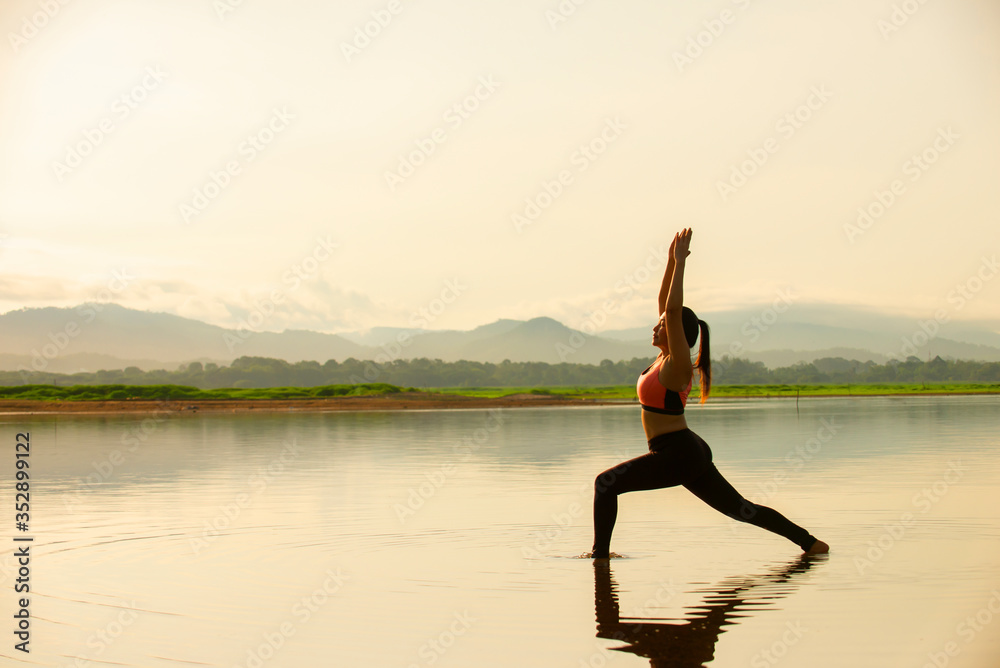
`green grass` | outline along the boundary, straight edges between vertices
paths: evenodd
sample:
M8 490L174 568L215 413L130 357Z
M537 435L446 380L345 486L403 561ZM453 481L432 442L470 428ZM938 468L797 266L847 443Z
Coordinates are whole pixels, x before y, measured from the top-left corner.
M714 385L710 397L779 397L840 395L850 396L892 394L911 395L938 393L971 394L1000 393L1000 383L971 383L950 382L946 383L901 383L859 384L737 385ZM634 385L596 387L574 386L540 388L534 387L513 387L435 388L427 391L484 398L493 398L527 393L576 398L586 398L606 400L637 400ZM698 388L694 387L691 401L697 400Z
M68 401L170 400L175 401L281 399L310 399L349 396L378 396L409 392L422 392L480 398L497 398L519 394L530 394L557 397L605 400L636 401L635 385L603 386L500 387L405 388L384 383L332 385L316 387L234 388L203 390L194 387L174 385L78 385L66 387L44 385L0 386L0 399ZM936 393L969 394L1000 393L1000 383L948 383L887 383L877 384L723 385L713 386L711 396L715 398L730 397L783 397L831 395L838 396L856 396L886 394L913 395ZM697 387L690 400L697 401Z
M424 388L425 391L479 398L496 398L520 394L529 394L560 397L604 399L628 399L635 398L635 385L623 385L621 386L561 386L537 387L462 387L440 388Z
M190 400L308 399L343 396L362 396L383 395L416 390L412 388L405 389L384 383L332 385L306 388L296 387L254 388L228 388L204 390L188 386L166 385L79 385L64 387L45 385L32 385L0 387L0 399L42 400L51 401Z
M715 397L777 396L821 396L825 395L848 396L880 395L885 394L913 395L942 393L965 394L1000 393L1000 383L974 383L949 382L945 383L884 383L860 384L747 385L736 385L714 386L711 393Z

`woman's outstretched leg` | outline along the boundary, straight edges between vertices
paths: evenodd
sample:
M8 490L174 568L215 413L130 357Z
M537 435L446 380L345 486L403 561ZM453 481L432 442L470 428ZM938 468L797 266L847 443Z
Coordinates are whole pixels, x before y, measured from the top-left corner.
M734 519L760 527L789 539L807 552L813 552L819 541L806 530L790 521L783 515L772 508L754 503L744 498L722 475L712 463L699 477L685 483L685 487L713 508Z

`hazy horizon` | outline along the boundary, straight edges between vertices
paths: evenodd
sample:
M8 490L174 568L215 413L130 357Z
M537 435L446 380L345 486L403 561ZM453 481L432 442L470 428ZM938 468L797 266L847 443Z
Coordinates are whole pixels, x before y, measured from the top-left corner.
M702 313L762 307L791 291L795 303L849 306L922 320L943 312L951 321L1000 322L996 177L1000 170L1000 6L985 0L919 4L908 15L898 2L851 0L831 6L740 0L676 6L637 0L622 3L494 2L238 2L201 0L67 3L14 0L0 9L0 30L7 39L0 65L0 311L104 301L233 328L256 312L262 331L352 332L378 326L468 329L500 319L553 318L571 328L624 329L649 325L670 239L680 227L694 227L684 300Z
M774 301L762 304L749 304L739 308L697 312L700 318L708 320L710 326L716 317L731 327L735 322L734 317L746 321L739 323L759 330L762 334L777 324L777 317L785 324L792 322L830 324L833 318L841 318L847 314L859 316L870 315L876 318L908 320L906 316L853 305L813 303L778 302L779 310L774 309ZM529 318L496 318L486 321L474 323L467 327L416 327L405 324L395 325L374 324L368 327L324 332L317 329L299 328L267 329L263 327L254 331L277 333L288 331L308 331L333 335L350 334L367 334L379 329L390 330L412 330L426 332L468 331L505 321L522 322L538 319L553 320L571 329L579 329L570 323L549 315L540 314ZM211 325L229 328L195 317L181 315L164 310L135 309L129 306L99 300L64 306L24 306L0 312L0 317L14 313L46 308L64 309L81 316L88 322L105 311L107 306L119 306L154 315L175 315ZM591 324L586 329L598 336L605 334L633 330L652 329L652 325L646 323L629 327L598 327L597 320L584 318L582 322ZM950 319L946 322L956 325L977 326L1000 335L1000 321L989 319ZM839 326L863 328L866 322L846 322L839 320ZM757 315L757 325L748 319ZM238 328L241 323L234 323L233 327Z

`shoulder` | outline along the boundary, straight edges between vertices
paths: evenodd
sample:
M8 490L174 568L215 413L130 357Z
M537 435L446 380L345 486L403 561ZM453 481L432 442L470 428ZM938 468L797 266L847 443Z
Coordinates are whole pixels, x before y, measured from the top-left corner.
M676 392L682 391L693 383L693 369L689 366L679 369L670 363L670 355L662 356L662 362L658 372L658 376L662 385L666 388ZM676 387L680 389L670 389Z

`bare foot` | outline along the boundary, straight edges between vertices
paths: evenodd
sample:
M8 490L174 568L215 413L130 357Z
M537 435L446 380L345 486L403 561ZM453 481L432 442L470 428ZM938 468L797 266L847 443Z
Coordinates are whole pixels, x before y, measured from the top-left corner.
M804 553L808 555L822 554L829 553L830 549L829 545L821 540L817 539L810 549Z

